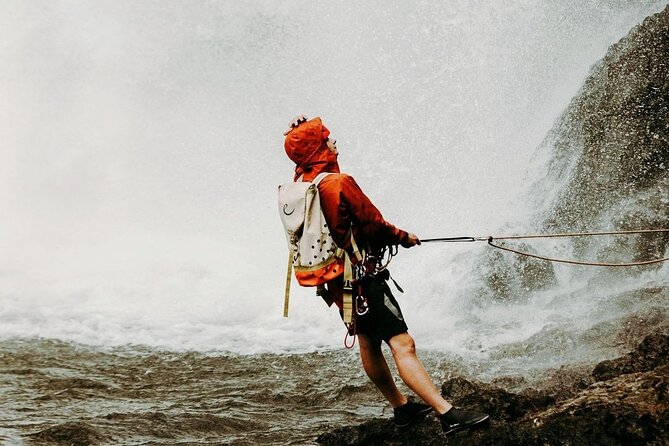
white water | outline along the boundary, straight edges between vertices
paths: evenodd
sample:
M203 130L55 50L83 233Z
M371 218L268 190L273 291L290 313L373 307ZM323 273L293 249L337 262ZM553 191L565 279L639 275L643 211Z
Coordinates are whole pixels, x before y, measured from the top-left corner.
M424 237L520 232L531 226L529 167L536 148L582 84L592 64L644 17L663 8L665 1L552 2L544 1L470 2L465 0L441 2L255 2L61 2L0 4L0 154L0 208L4 217L0 230L0 337L48 337L99 345L144 344L157 347L251 353L340 348L343 331L336 312L328 309L308 290L294 290L289 320L281 318L286 246L275 205L277 184L291 180L292 166L283 153L281 134L290 118L298 113L322 117L338 141L342 168L354 176L390 222ZM467 293L476 279L471 271L483 244L424 246L403 252L393 263L393 273L408 293L399 299L419 345L444 352L477 356L505 343L522 341L550 326L578 330L615 316L617 310L581 299L587 282L574 283L572 272L558 268L559 286L515 305L474 306ZM614 291L656 284L668 276L665 270L609 284Z

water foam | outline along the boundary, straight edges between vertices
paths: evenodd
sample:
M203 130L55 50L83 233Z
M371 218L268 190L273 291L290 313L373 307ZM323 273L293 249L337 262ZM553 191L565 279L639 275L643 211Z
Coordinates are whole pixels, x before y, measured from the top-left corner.
M25 4L8 11L2 33L13 43L2 48L1 93L7 99L0 128L7 141L0 196L8 219L0 232L0 337L43 336L101 345L144 344L157 347L243 353L306 351L339 347L343 333L336 314L305 290L295 291L289 320L281 319L285 245L275 207L275 185L290 180L291 166L281 151L281 135L286 120L296 113L321 114L339 142L341 166L354 176L389 220L424 237L527 230L535 224L526 220L536 212L532 178L549 160L534 151L578 89L591 66L611 44L648 14L659 9L661 2L638 4L526 2L499 5L458 1L416 5L406 4L323 2L306 9L300 2L258 2L247 8L216 4L193 6L125 3L90 8L84 5L60 4L42 8ZM482 244L459 246L425 246L404 252L393 264L393 272L408 293L400 299L414 335L423 347L481 358L500 346L525 341L552 324L570 330L570 313L591 311L567 280L530 300L516 303L480 302L470 294L476 285L476 267Z

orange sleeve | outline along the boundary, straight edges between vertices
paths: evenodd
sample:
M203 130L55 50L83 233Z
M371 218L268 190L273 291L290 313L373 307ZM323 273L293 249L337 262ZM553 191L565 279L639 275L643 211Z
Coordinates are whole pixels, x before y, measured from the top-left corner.
M407 238L408 233L396 227L385 220L381 213L364 193L354 179L350 176L342 174L340 198L341 199L340 210L345 214L348 212L351 224L356 228L357 236L361 236L372 248L379 248L390 245L397 245L402 243Z

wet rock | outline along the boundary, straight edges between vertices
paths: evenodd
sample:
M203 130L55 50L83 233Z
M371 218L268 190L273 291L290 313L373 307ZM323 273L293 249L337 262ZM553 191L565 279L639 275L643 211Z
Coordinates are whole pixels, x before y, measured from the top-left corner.
M105 437L88 424L84 422L69 422L58 425L48 428L37 433L33 437L38 444L49 444L73 446L85 446L97 444L105 440Z
M613 317L596 324L584 331L580 337L582 345L601 346L614 349L620 352L628 351L635 348L651 333L669 333L669 307L664 303L669 301L669 286L665 287L652 287L626 291L618 295L607 296L607 303L612 312L623 316Z
M595 64L581 89L558 120L538 149L551 160L544 174L533 186L533 207L542 211L535 216L537 232L548 233L593 231L605 228L611 230L631 230L669 227L669 133L669 58L669 6L664 11L650 16L609 49L604 58ZM482 259L480 295L505 301L525 298L533 292L549 287L555 280L552 264L536 260L522 260L510 253L486 253ZM647 233L618 237L584 237L567 240L553 256L547 251L547 256L613 263L638 262L662 258L669 247L669 233ZM615 275L634 275L644 270L661 267L659 263L644 268L615 271ZM518 243L509 244L522 251L532 251L528 246ZM560 185L559 193L555 193L556 185Z
M372 420L359 426L352 426L340 428L330 433L321 434L316 441L320 444L328 446L346 446L350 445L371 446L398 446L402 445L431 446L443 445L446 439L434 417L427 417L426 419L417 423L409 429L399 429L395 427L392 421L378 419Z
M475 441L467 442L454 441L448 444L505 445L564 445L664 445L669 443L669 434L667 423L669 415L669 401L666 390L669 383L669 366L663 366L655 370L621 376L605 382L596 383L576 396L544 411L530 414L517 422L501 426L495 426L487 431L474 434Z
M592 367L584 365L573 365L571 366L562 366L557 369L545 372L543 380L535 383L536 391L551 397L556 401L562 401L573 397L579 392L592 385L595 381L591 374Z
M483 279L479 294L488 295L499 301L512 301L525 300L535 292L549 288L556 283L555 272L552 263L524 256L513 256L498 250L487 250L478 272ZM523 251L536 254L535 250L530 245L522 243L515 243L512 248Z
M669 364L669 336L664 334L655 334L646 337L638 348L623 357L612 360L603 361L596 366L592 373L593 377L599 381L604 381L623 374L652 370L661 365Z
M354 445L422 445L445 444L452 446L493 445L497 446L564 445L604 446L661 445L669 444L669 367L667 351L669 336L661 333L647 337L632 353L613 361L606 361L597 366L595 370L603 370L603 363L617 363L616 374L579 391L578 385L565 384L564 400L544 391L528 390L522 393L513 393L490 384L477 383L458 377L443 383L442 390L455 405L483 411L491 415L491 426L470 432L458 433L447 439L441 433L440 425L434 417L429 417L406 430L397 430L390 420L373 420L358 426L344 427L320 436L317 441L327 446Z
M459 377L448 380L441 386L442 394L456 406L470 409L486 413L496 420L513 421L522 417L530 412L545 408L555 402L553 397L536 391L530 390L522 394L513 393L489 384L475 383Z
M544 144L545 148L552 151L553 161L548 171L547 183L567 184L554 202L544 225L547 230L579 230L613 225L616 229L666 228L669 220L666 191L669 186L669 67L666 63L669 58L669 8L649 17L609 49L605 57L595 65L581 90L557 122ZM609 246L581 238L574 245L577 256L597 253L602 260L621 261L625 259L644 260L661 256L669 245L669 233L619 238Z

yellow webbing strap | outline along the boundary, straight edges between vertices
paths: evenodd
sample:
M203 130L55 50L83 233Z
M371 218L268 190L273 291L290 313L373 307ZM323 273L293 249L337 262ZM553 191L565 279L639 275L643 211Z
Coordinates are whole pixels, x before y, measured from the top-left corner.
M343 311L343 322L350 325L353 321L353 297L352 293L353 283L353 275L351 262L348 254L345 254L344 280L343 291L343 303L342 307Z
M348 254L344 253L345 260L344 271L343 302L343 322L350 325L353 321L353 271L351 261ZM283 317L288 317L290 289L292 276L292 251L289 251L288 260L285 289ZM353 254L360 263L363 259L363 255L359 250L351 231L351 245L353 250Z
M353 236L353 234L351 230L351 235L350 237L352 250L358 262L362 262L363 260L363 256L358 247Z
M346 324L353 324L353 271L350 256L345 251L344 283L343 290L343 322ZM350 233L350 237L353 254L359 263L363 261L363 255L358 248L351 229Z
M289 300L291 282L292 276L291 278L292 270L292 251L289 250L288 259L287 273L286 278L285 291L284 302L283 317L288 318Z

